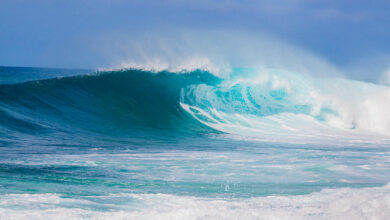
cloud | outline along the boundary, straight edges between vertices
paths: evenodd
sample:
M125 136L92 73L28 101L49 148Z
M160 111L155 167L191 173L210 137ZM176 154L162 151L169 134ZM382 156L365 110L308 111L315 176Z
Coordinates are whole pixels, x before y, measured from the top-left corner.
M343 71L355 79L361 80L390 85L390 54L378 53L369 53L362 56L358 59L346 66Z
M297 10L301 5L305 1L301 0L244 0L240 1L230 0L199 0L195 1L179 0L168 0L167 2L172 5L187 6L196 7L204 9L209 9L221 11L248 11L265 13L276 14L284 14L293 12Z
M368 15L366 14L368 13L359 11L357 12L354 11L350 12L343 11L339 9L335 8L322 8L318 9L312 9L311 12L313 16L319 18L323 20L342 20L355 21L359 21L363 19Z
M380 79L381 84L382 83L390 86L390 67L386 70L385 70Z

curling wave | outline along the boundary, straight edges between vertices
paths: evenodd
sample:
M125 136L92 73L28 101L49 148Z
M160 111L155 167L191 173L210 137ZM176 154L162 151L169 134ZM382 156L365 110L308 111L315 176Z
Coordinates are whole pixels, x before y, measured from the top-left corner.
M155 73L148 71L134 69L100 72L88 75L33 81L16 84L0 86L0 134L7 136L22 134L50 134L54 132L95 132L107 134L119 134L131 135L144 132L168 132L178 134L194 134L216 132L221 132L235 136L269 141L288 142L347 142L379 142L388 143L390 131L390 87L338 78L317 78L273 69L261 70L250 68L234 68L227 78L216 77L210 72L198 70L187 72L174 73L165 71Z

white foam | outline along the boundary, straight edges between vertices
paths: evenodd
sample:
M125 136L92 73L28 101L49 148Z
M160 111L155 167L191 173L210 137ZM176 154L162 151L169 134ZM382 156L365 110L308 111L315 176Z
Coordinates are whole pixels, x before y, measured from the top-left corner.
M199 85L193 86L182 92L182 107L204 124L226 133L264 141L276 141L280 142L341 144L350 143L377 143L386 144L390 143L390 91L390 87L339 78L318 78L277 70L273 72L254 70L252 75L248 74L232 79L227 79L218 87ZM285 96L280 99L276 99L270 96L270 92L277 90L285 92ZM309 110L298 110L302 106L309 106ZM221 97L222 93L228 94L229 98Z
M383 187L354 189L347 188L335 189L327 189L307 195L291 196L279 196L257 197L245 199L218 199L160 194L115 194L108 196L111 200L115 198L127 198L135 203L124 205L110 205L108 211L101 211L91 208L81 208L94 203L83 199L73 199L63 198L56 194L15 194L5 195L0 198L0 219L181 219L299 219L369 219L386 220L390 215L390 185Z

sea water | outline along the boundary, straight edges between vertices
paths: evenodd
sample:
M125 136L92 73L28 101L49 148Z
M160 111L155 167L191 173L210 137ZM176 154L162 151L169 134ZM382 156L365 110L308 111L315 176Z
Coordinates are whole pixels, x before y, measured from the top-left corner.
M338 78L320 79L281 70L258 71L250 68L234 68L229 77L223 78L202 70L182 72L154 72L136 69L97 72L82 70L58 70L52 69L1 67L0 80L0 219L206 219L386 219L390 214L390 151L388 104L390 87Z

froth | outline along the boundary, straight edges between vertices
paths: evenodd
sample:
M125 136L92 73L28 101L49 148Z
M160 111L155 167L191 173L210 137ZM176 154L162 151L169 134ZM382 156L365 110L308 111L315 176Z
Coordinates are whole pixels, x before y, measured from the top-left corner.
M390 87L340 78L318 78L282 70L262 70L251 68L253 69L237 69L232 73L232 77L223 81L219 86L196 85L186 89L182 93L181 106L200 121L209 126L227 133L268 141L278 140L279 141L305 143L338 143L343 144L351 142L388 142L390 133L390 119L388 113L390 108Z
M106 211L99 211L98 205L94 208L93 203L85 199L67 199L55 194L39 194L5 195L0 200L0 219L40 219L44 218L55 219L83 219L87 218L100 219L314 219L386 219L390 214L390 185L384 187L355 189L346 188L338 189L327 189L307 195L293 196L277 196L259 197L244 199L218 199L158 194L115 194L102 199L112 200L116 198L134 200L133 204L110 206L104 207Z

